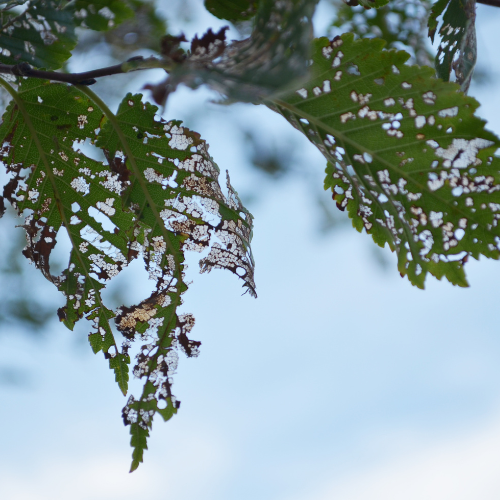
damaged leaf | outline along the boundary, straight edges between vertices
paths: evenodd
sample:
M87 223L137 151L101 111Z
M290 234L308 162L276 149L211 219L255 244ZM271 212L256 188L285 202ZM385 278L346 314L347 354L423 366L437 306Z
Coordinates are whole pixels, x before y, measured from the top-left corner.
M71 51L76 45L75 23L72 11L63 8L65 4L55 0L35 0L27 4L26 8L13 9L2 13L2 26L0 30L0 62L6 64L16 64L25 62L37 67L52 69L60 68L71 55Z
M90 100L73 87L27 80L21 82L17 92L2 81L3 86L12 94L13 100L5 112L0 134L3 139L2 159L12 177L4 189L4 196L25 218L25 227L28 243L23 252L66 297L67 303L58 313L60 319L70 330L82 316L94 321L95 333L90 337L94 352L103 351L106 356L115 356L110 362L121 390L126 394L128 377L128 357L119 353L109 323L115 314L102 304L101 293L107 281L118 274L128 263L126 256L128 251L126 231L133 221L133 214L123 211L120 194L127 187L108 167L87 157L72 147L75 142L82 142L100 126L102 114ZM72 246L68 267L61 276L52 276L49 261L59 230L67 230ZM105 218L115 227L114 231L105 231L99 219Z
M71 51L75 48L77 41L75 27L84 27L100 31L111 29L135 14L128 2L121 0L79 0L75 2L64 0L32 0L17 7L18 1L11 9L12 3L8 4L1 13L0 42L0 62L6 64L17 64L23 62L30 64L35 67L49 69L59 69L71 56Z
M484 122L473 114L478 105L475 100L457 92L457 85L433 78L431 69L405 65L408 53L382 50L385 42L376 39L353 41L353 34L346 34L331 41L325 38L317 40L312 67L313 77L306 85L284 98L269 103L270 107L280 113L315 144L329 161L325 186L332 189L334 199L341 210L347 209L355 227L360 231L364 228L381 247L387 244L398 255L398 270L414 284L423 288L427 272L461 286L467 286L463 266L469 256L477 259L481 255L496 259L500 257L500 162L494 154L500 143L495 135L484 129Z
M433 42L438 26L438 17L443 15L441 27L439 33L441 40L435 60L437 76L445 81L449 81L453 71L456 79L460 85L463 92L467 92L472 78L477 57L477 50L475 26L475 20L476 0L440 0L433 6L428 22L429 36Z
M187 339L195 319L189 314L178 315L177 310L187 286L184 277L184 252L188 250L199 252L210 249L208 255L200 261L201 272L207 272L214 268L227 269L243 279L246 290L254 297L253 261L250 251L252 218L227 180L228 196L223 195L218 182L219 170L208 153L206 144L199 135L182 126L180 122L155 120L156 107L141 102L140 95L133 96L128 94L120 106L115 119L107 121L96 143L112 157L124 156L133 175L132 183L127 195L127 204L135 213L137 222L134 228L130 252L142 255L151 279L156 281L156 289L150 297L136 306L119 310L116 320L117 327L127 340L124 345L124 353L134 339L144 343L133 371L134 375L146 381L140 398L131 397L123 411L123 417L126 424L131 426L133 453L132 471L141 463L154 414L159 413L165 421L177 412L178 404L171 391L172 377L177 365L176 348L180 348L189 356L197 356L199 343Z
M232 101L259 102L264 98L291 88L294 83L307 78L310 46L312 38L312 17L317 0L284 0L277 2L270 0L263 0L260 4L255 20L255 25L251 36L241 41L226 42L225 27L215 34L210 29L200 38L196 37L192 42L190 52L186 58L181 61L172 60L168 78L160 84L147 86L158 104L164 104L166 97L182 83L194 89L205 83Z
M124 422L131 427L133 454L132 471L141 462L154 415L158 413L166 420L176 412L179 405L171 391L179 348L189 356L196 356L200 343L187 338L195 322L191 315L177 313L187 286L184 277L184 254L190 250L207 253L200 261L201 272L209 272L212 268L227 269L243 279L245 289L255 296L251 250L252 218L227 180L228 196L224 195L218 181L219 169L208 153L208 147L198 134L187 129L177 121L165 121L155 115L157 108L141 102L141 96L127 94L115 116L89 88L22 80L17 91L4 81L0 82L14 98L5 113L0 127L2 160L11 176L2 194L24 217L28 244L23 252L66 297L66 304L57 314L70 330L83 316L95 326L88 339L95 353L103 351L123 393L127 392L129 350L135 340L142 345L132 373L145 381L142 394L136 398L131 396L123 411ZM154 293L137 305L112 311L102 303L102 291L108 282L138 256L143 259L150 278L156 282ZM59 277L51 274L50 259L59 231L67 231L72 247L68 267ZM78 149L78 143L89 140L103 151L107 162L93 161ZM122 346L117 345L110 323L113 319L126 340Z

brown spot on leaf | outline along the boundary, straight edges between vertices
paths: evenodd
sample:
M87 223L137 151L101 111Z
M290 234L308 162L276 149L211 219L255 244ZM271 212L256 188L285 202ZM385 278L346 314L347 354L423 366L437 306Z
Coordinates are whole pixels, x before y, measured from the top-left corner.
M228 25L220 29L216 34L210 29L199 39L197 34L191 43L191 53L194 55L212 60L220 56L224 51L226 46L225 39L225 32L229 29Z

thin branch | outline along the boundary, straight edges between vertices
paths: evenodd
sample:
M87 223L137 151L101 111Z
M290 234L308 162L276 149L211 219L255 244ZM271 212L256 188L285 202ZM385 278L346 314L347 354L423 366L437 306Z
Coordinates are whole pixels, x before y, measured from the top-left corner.
M500 0L476 0L477 2L478 3L479 3L496 7L500 7Z
M96 78L146 69L159 68L164 66L163 62L155 58L151 58L145 59L140 57L130 59L124 63L119 64L95 70L79 73L62 73L49 71L37 70L27 63L22 63L15 65L0 64L0 73L9 74L16 76L20 76L43 79L73 84L84 85L91 85L96 83Z

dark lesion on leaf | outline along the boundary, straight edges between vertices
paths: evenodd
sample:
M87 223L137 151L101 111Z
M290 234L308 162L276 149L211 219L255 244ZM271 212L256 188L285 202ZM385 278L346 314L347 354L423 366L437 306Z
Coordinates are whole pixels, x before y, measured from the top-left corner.
M28 219L26 224L22 226L25 230L28 243L22 252L24 256L33 262L38 269L40 269L46 278L53 283L58 284L60 280L51 274L49 262L51 252L56 244L56 231L42 221L31 216Z
M207 58L212 60L222 55L226 47L226 37L225 32L229 29L228 25L220 29L216 34L210 29L200 38L196 35L191 44L191 54L195 57Z
M180 63L185 60L186 54L184 50L180 47L181 42L186 42L188 41L183 33L178 36L166 35L162 38L160 43L161 47L161 54L166 57L177 63Z
M127 157L125 156L121 157L116 155L112 157L109 151L105 149L103 149L104 154L108 162L111 171L119 175L119 180L123 187L129 186L130 182L130 176L131 172L126 165Z

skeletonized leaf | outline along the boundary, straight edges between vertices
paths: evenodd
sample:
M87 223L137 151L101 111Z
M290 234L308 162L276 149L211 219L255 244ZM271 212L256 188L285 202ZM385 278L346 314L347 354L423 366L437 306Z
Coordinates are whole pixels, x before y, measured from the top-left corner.
M227 269L243 279L245 289L255 296L251 250L252 218L227 180L228 196L224 195L218 182L219 170L208 153L208 146L199 136L175 121L166 122L155 115L156 107L142 103L140 95L127 94L115 116L90 89L22 79L17 91L1 80L13 98L0 129L2 159L12 177L2 193L24 217L28 243L23 253L66 295L67 305L59 310L59 318L71 329L83 315L95 325L89 339L94 352L103 351L123 392L127 391L129 352L132 341L143 343L133 370L134 375L145 380L142 395L136 399L132 395L123 411L125 423L131 426L133 453L132 471L141 462L154 415L159 412L166 421L177 411L178 404L170 391L179 347L189 356L196 356L200 343L187 339L195 321L191 315L177 313L188 284L184 281L184 253L189 250L208 252L200 261L201 273L216 268ZM150 277L157 285L152 295L136 306L119 308L115 324L126 339L121 351L115 343L110 322L116 315L102 303L101 293L108 281L139 255L143 258ZM58 277L51 274L49 261L59 230L67 230L72 247L68 268ZM107 164L93 160L79 151L76 145L88 139L103 151Z
M167 122L155 118L156 107L141 102L140 95L133 96L129 94L120 105L115 121L107 121L96 143L111 157L125 158L133 175L131 187L127 194L127 203L135 212L137 221L130 251L143 255L149 275L156 281L156 289L150 297L136 306L121 309L116 319L118 328L127 340L124 346L124 353L134 338L144 342L133 371L134 375L145 380L142 395L137 399L131 396L123 412L124 422L131 427L133 454L132 471L142 460L154 414L158 413L166 420L176 413L178 405L171 391L172 377L177 365L176 347L180 347L188 356L196 356L200 343L189 340L187 336L194 325L194 318L188 314L178 315L177 310L187 286L184 280L184 252L188 250L201 251L211 246L210 253L199 262L203 273L215 268L228 269L244 280L244 286L254 296L253 263L250 248L252 217L243 207L236 193L228 182L229 197L223 194L218 182L219 170L208 153L206 143L196 134L175 121Z
M440 0L433 6L428 22L429 36L433 42L438 25L438 18L443 14L442 26L439 31L441 40L435 61L437 76L448 82L453 70L463 92L467 92L471 81L477 57L476 35L475 28L475 16L476 0Z
M499 258L500 178L500 162L494 154L500 144L497 137L484 129L484 122L473 114L478 105L475 100L457 92L457 86L432 77L433 69L405 66L408 53L382 50L385 42L376 39L355 41L350 33L329 42L325 37L317 41L312 67L313 77L304 87L282 99L268 104L282 114L317 146L329 161L325 186L331 189L340 209L347 209L355 227L360 231L364 228L381 247L386 243L398 254L398 269L402 275L407 275L413 284L423 288L427 273L462 286L467 284L462 266L469 256Z

